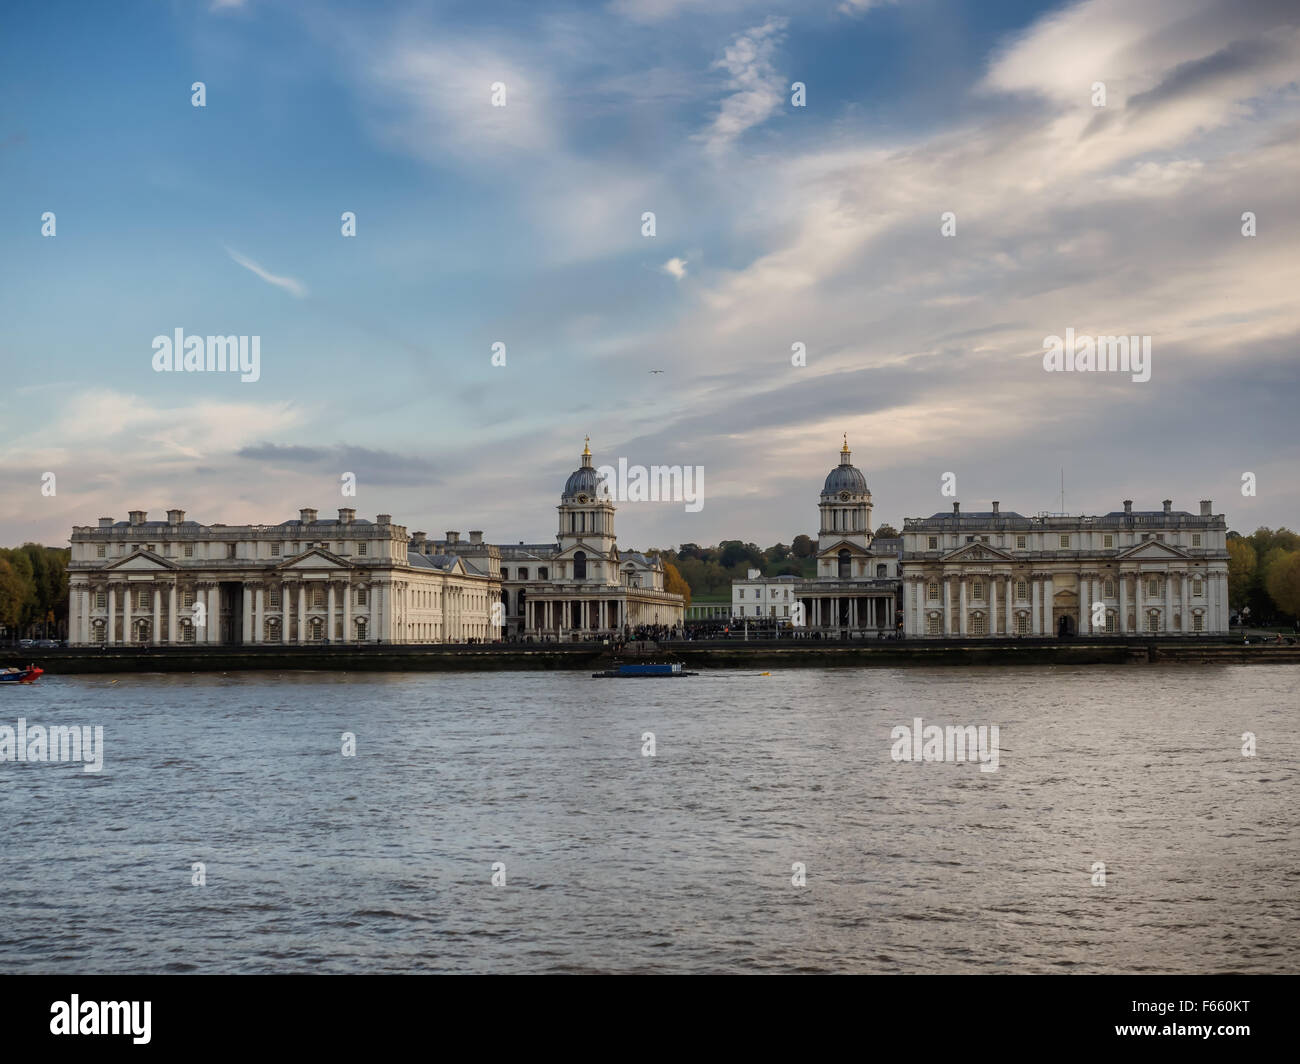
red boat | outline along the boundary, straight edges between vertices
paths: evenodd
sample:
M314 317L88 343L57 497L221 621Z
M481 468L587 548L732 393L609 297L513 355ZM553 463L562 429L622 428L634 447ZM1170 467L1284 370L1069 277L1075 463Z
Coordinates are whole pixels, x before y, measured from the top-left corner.
M30 665L25 668L13 668L0 670L0 682L14 682L26 684L34 683L39 676L43 675L44 670L34 665Z

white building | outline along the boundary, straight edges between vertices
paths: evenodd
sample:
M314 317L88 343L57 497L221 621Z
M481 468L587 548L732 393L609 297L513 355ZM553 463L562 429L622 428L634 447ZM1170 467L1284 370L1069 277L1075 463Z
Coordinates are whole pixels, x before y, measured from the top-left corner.
M1201 501L1199 515L1172 510L1172 502L1165 499L1162 511L1133 511L1131 499L1124 501L1124 509L1101 516L1040 515L1032 518L1001 510L997 501L989 512L963 513L955 502L952 513L904 521L903 596L906 634L913 637L974 636L1089 636L1138 633L1155 636L1228 633L1228 560L1225 517L1211 513L1211 501Z

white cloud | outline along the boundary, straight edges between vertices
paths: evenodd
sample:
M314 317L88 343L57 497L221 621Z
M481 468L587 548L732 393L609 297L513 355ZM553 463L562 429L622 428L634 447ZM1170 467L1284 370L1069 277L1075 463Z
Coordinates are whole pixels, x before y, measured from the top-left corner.
M723 101L709 129L701 136L710 151L720 151L733 143L746 131L764 122L779 108L784 97L784 83L777 73L774 62L775 53L782 41L788 20L782 17L770 17L763 24L749 29L735 36L715 65L727 71L729 88L735 91Z
M686 260L678 257L673 257L666 262L660 267L661 271L679 280L683 279L686 275Z
M296 297L301 298L305 297L308 293L306 286L295 278L273 274L255 262L230 248L226 247L227 252L231 259L270 284L288 291Z

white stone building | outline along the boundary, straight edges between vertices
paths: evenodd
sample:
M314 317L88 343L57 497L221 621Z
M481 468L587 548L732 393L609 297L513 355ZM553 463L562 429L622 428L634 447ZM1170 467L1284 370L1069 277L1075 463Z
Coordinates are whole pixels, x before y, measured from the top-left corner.
M299 518L276 525L229 526L188 521L183 510L169 510L167 521L149 521L144 511L132 511L128 522L101 517L98 527L75 527L71 535L69 644L74 645L275 644L428 643L494 639L490 608L499 596L499 581L459 557L409 552L407 530L381 513L374 522L356 518L354 509L343 508L336 519L319 520L315 509L301 509Z
M1095 636L1123 634L1166 636L1228 633L1228 560L1225 516L1212 514L1210 501L1201 501L1199 515L1173 510L1169 499L1160 511L1134 511L1128 499L1123 510L1100 516L1040 515L1032 518L1001 510L995 501L991 512L963 513L955 502L952 513L904 521L903 592L905 631L909 637L1006 636Z

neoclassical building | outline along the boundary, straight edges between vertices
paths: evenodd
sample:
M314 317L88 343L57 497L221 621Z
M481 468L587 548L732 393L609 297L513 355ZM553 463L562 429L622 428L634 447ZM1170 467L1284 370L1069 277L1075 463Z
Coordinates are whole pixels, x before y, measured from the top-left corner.
M753 569L747 579L733 581L732 617L737 620L767 618L799 628L795 604L802 605L803 627L836 638L864 638L896 629L899 588L901 540L875 538L872 529L872 497L863 473L852 464L852 456L845 436L837 464L826 476L819 499L820 524L816 555L816 578L806 579L791 576L761 577Z
M552 543L505 545L483 544L479 533L472 533L468 547L460 542L458 532L446 532L447 540L429 542L417 531L418 548L460 555L500 579L508 637L568 640L617 635L647 625L677 627L683 622L684 598L665 590L665 570L659 558L618 549L615 534L615 507L593 464L588 438L577 469L567 479L559 502L557 539Z
M1032 518L1001 510L997 501L990 512L962 512L956 502L952 512L904 521L903 588L905 631L911 637L1002 636L1091 636L1134 634L1160 636L1228 633L1228 560L1225 517L1213 514L1211 501L1201 501L1199 514L1173 510L1169 499L1160 511L1134 511L1128 499L1123 509L1100 516L1040 515Z
M71 535L69 644L74 645L258 644L458 642L496 637L490 625L492 603L499 599L499 581L454 555L418 555L408 550L407 530L382 513L373 521L358 518L352 508L341 508L336 519L320 519L315 509L301 509L298 519L275 525L228 526L187 520L184 510L168 510L167 521L149 521L145 511L131 511L128 522L101 517L98 527L75 527Z
M190 521L182 509L168 510L166 521L150 521L145 511L131 511L127 522L102 517L97 527L75 527L71 534L69 643L73 645L452 643L530 636L568 640L612 635L642 625L680 625L683 597L664 591L664 568L658 559L616 549L613 504L602 490L587 446L561 497L558 538L554 544L508 547L485 543L480 530L431 542L423 531L410 535L386 513L372 521L357 518L354 508L340 508L336 519L320 519L316 509L301 509L298 519L274 525L231 526Z

